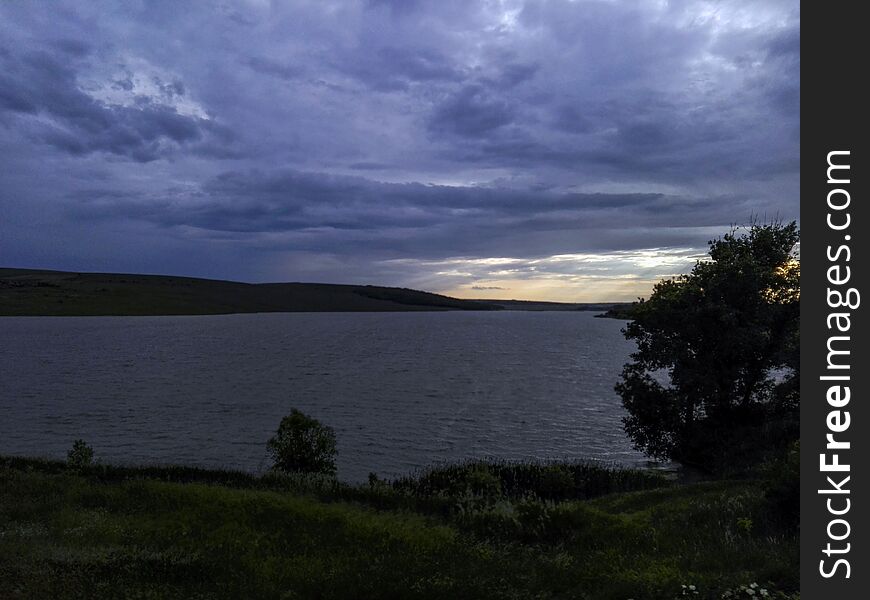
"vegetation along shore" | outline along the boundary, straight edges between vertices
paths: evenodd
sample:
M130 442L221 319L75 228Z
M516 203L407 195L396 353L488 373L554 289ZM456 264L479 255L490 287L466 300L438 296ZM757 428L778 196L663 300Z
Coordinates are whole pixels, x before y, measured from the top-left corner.
M798 586L797 531L781 515L782 486L775 477L760 477L681 484L655 472L635 471L581 463L522 464L474 462L429 470L390 482L373 477L366 485L348 485L326 475L272 472L262 475L181 467L132 467L7 457L0 458L0 598L591 598L717 598L749 588L760 597L792 597Z

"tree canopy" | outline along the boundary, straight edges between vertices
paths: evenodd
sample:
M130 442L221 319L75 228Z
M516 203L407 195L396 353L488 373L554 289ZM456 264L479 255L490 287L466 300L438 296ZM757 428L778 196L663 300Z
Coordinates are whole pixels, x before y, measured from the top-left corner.
M334 430L296 409L292 409L291 414L283 418L275 435L267 442L267 451L274 461L273 469L289 473L314 473L332 475L336 472L335 460L336 454L336 438Z
M616 388L629 415L623 419L626 431L637 447L652 457L677 460L717 470L759 458L768 450L797 438L797 423L799 352L799 232L795 221L788 224L775 223L738 228L709 243L709 259L697 262L691 273L657 283L649 299L637 302L632 311L633 320L622 330L627 339L637 342L637 350L624 368Z

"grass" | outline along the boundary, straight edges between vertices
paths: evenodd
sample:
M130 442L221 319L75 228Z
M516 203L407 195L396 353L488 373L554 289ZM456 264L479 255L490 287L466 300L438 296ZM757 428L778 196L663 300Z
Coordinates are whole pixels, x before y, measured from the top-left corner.
M286 477L171 467L136 468L99 465L74 472L58 462L7 457L0 459L0 598L533 598L648 599L681 597L683 585L696 585L697 598L719 598L724 591L754 582L789 593L798 589L798 535L775 525L757 481L725 481L678 485L656 476L618 471L593 465L524 465L472 463L427 471L394 482L373 479L369 485L353 486L318 477ZM538 489L554 471L555 487ZM608 493L611 487L636 490ZM614 482L603 484L609 472Z
M544 500L586 499L610 493L654 488L668 485L668 480L662 473L646 470L626 469L588 461L565 462L557 461L490 461L470 460L453 464L426 469L391 482L392 487L403 492L424 497L461 494L465 493L502 495L512 499L524 497L531 493Z

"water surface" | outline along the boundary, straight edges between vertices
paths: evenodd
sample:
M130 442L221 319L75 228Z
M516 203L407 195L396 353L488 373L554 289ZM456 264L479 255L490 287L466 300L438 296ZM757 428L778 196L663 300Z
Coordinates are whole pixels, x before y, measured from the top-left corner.
M171 317L68 317L0 318L0 453L63 457L75 438L85 438L104 461L134 463L177 463L259 470L266 468L265 444L283 416L296 407L334 427L338 437L340 478L362 480L371 471L390 477L436 462L473 457L599 459L629 464L644 462L621 431L622 406L612 387L633 346L620 336L621 321L595 318L588 312L501 312L301 313Z

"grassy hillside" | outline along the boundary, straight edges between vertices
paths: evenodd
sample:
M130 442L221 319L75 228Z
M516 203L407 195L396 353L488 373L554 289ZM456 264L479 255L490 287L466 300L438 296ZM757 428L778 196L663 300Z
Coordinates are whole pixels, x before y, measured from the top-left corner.
M88 273L0 268L0 316L77 315L172 315L315 311L401 311L424 310L496 310L501 308L488 303L462 300L410 289L366 286L299 283L250 284L226 281L166 276Z
M26 459L0 458L0 598L289 598L531 598L628 599L719 598L728 590L738 590L737 597L795 598L798 581L798 536L774 524L757 481L728 481L658 487L576 500L549 501L537 497L531 489L521 496L501 493L499 481L507 473L528 473L528 468L491 471L480 465L445 473L429 472L420 485L395 485L373 479L369 485L354 487L319 478L264 476L180 468L133 469L94 466L81 472L65 469L63 463ZM649 478L621 478L621 485L650 485ZM430 489L433 481L451 481L459 486ZM757 582L750 595L738 589ZM565 473L552 465L541 472Z

